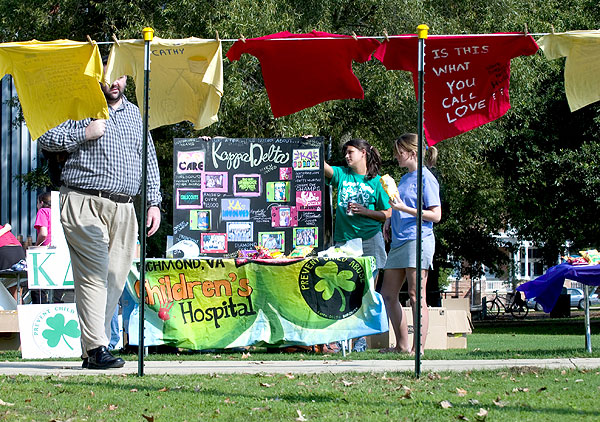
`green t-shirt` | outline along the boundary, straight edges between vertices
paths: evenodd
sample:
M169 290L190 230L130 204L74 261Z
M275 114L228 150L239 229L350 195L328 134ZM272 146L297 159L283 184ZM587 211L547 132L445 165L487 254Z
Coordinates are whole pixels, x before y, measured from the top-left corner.
M382 223L371 218L357 215L347 215L347 208L348 202L356 202L371 210L386 210L390 208L389 199L381 184L379 175L369 180L365 180L365 176L356 174L349 167L333 167L333 176L328 183L337 188L337 201L334 240L338 243L357 238L368 239L377 234L382 228Z

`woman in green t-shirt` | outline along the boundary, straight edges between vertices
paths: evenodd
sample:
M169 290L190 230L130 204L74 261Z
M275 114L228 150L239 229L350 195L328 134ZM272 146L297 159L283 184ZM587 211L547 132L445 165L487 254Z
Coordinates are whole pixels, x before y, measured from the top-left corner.
M337 200L334 238L337 247L350 240L358 238L362 239L363 256L375 256L376 268L372 275L375 281L379 270L385 265L386 259L385 243L382 234L382 223L391 216L391 209L389 199L380 182L379 170L381 163L381 157L378 151L365 140L361 139L352 139L343 145L342 151L348 167L331 166L324 162L324 173L329 184L337 189ZM355 342L353 351L363 351L366 347L366 340L363 336Z
M337 189L337 201L334 237L336 244L342 244L353 239L362 238L363 256L374 256L376 260L376 270L373 277L376 278L378 270L385 265L386 258L385 245L382 233L382 223L391 216L391 209L388 196L383 189L380 181L379 170L381 163L381 157L378 151L365 140L361 139L352 139L343 145L342 152L349 167L340 167L324 164L324 172L329 184Z

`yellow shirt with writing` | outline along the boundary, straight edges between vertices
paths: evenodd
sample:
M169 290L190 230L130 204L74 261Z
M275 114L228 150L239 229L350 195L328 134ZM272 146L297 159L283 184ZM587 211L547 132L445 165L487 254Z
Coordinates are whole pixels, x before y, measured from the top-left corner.
M548 34L537 41L538 45L543 49L545 56L549 59L555 59L561 57L566 57L564 74L566 95L571 111L575 111L600 99L600 80L598 73L600 66L600 30L590 30L588 31L572 31L561 33Z
M196 38L176 39L167 40L155 37L150 46L150 51L149 114L148 119L150 129L187 120L191 121L196 129L204 128L217 121L217 116L223 91L223 79L222 50L220 41L204 40ZM140 40L119 40L111 49L105 78L107 82L115 80L123 75L131 75L135 80L138 105L142 105L144 92L144 42Z
M90 117L108 119L109 115L105 97L101 90L99 83L102 79L102 61L96 44L80 43L68 40L59 40L48 42L34 40L25 42L0 43L0 75L11 74L13 78L25 120L32 138L36 139L50 129L67 120L79 120Z

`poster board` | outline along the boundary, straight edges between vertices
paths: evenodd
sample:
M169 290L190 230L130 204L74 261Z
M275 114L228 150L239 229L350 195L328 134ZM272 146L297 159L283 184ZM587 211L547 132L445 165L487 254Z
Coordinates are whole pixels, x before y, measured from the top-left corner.
M26 255L28 272L27 277L29 289L74 289L74 277L73 277L69 251L67 248L57 248L44 246L28 248Z
M324 201L323 137L307 138L215 138L208 140L197 138L174 138L174 195L173 230L174 244L186 240L196 243L201 256L226 257L236 257L239 250L254 249L257 244L288 255L296 246L311 246L318 250L323 249L324 231Z
M81 332L75 303L63 303L61 304L41 304L19 305L17 310L19 324L22 358L28 359L80 357L82 352L80 338Z

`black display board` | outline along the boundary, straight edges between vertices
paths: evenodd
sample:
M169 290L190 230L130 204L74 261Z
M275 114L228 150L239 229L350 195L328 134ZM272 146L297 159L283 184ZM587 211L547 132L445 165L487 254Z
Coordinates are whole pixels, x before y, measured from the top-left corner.
M207 141L200 138L174 138L174 206L173 237L174 243L184 240L191 240L199 246L200 254L205 256L236 257L239 250L250 250L259 245L288 254L297 246L312 246L317 250L323 249L324 233L324 206L323 137L307 138L279 138L269 139L247 138L214 138Z

